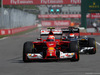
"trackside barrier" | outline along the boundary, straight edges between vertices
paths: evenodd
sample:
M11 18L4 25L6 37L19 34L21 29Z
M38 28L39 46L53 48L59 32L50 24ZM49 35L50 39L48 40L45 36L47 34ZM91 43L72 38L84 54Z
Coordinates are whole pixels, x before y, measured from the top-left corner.
M27 26L18 28L8 29L0 29L0 35L9 35L13 34L24 31L37 27L37 25L33 25L31 26Z
M30 29L37 27L37 25L33 26L28 26L19 28L9 29L1 29L0 31L0 35L9 35L13 34L24 31ZM88 35L100 35L100 33L80 33L81 36Z
M92 33L92 35L100 35L100 33Z
M100 35L100 33L80 33L81 36L88 35Z
M10 35L12 31L10 30L12 29L0 29L0 35Z
M81 36L86 35L91 35L91 33L80 33Z

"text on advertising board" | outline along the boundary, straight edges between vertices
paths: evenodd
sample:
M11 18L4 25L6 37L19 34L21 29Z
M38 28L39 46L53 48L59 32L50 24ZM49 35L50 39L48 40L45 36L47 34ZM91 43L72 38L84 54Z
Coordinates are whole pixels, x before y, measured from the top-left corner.
M39 5L52 4L81 4L81 0L3 0L3 5Z

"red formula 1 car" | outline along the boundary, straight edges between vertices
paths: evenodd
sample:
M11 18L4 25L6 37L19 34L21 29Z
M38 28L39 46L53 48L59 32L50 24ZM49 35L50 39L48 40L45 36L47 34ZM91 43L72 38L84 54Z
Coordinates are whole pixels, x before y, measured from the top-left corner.
M72 61L79 61L79 50L78 46L77 41L70 41L72 42L68 41L62 41L59 39L55 39L55 35L60 35L63 33L59 30L60 31L54 30L51 29L55 29L52 27L47 28L51 30L48 31L49 30L41 30L41 36L48 35L46 39L38 38L39 39L36 39L40 41L36 41L32 42L34 41L29 42L25 42L24 44L23 53L23 61L25 62L29 62L27 61L33 60L33 61L37 59L43 59L45 60L50 59L48 60L52 59L50 60L55 59L68 59Z

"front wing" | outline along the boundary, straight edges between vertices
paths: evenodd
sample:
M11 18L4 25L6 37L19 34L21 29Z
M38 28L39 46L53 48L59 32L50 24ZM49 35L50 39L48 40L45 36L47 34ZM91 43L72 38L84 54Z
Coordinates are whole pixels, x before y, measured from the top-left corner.
M27 58L31 60L38 59L64 59L71 58L76 54L74 53L64 53L60 51L60 55L59 58L43 58L43 53L42 52L40 53L29 53L27 54Z

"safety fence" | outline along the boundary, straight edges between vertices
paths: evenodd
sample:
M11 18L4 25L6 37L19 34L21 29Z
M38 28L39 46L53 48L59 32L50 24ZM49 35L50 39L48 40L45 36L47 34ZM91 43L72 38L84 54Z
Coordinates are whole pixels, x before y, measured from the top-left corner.
M25 12L17 9L7 9L3 8L3 12L2 13L0 8L0 29L9 29L13 28L22 27L26 26L35 25L36 15Z

